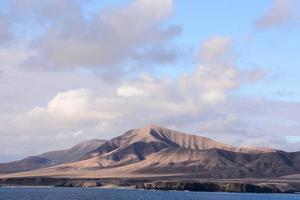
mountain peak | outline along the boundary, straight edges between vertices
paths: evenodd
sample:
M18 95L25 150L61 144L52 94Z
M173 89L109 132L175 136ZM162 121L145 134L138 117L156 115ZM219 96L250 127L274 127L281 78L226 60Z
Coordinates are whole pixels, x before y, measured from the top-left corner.
M189 134L162 127L160 126L151 124L142 128L134 129L131 133L132 138L132 142L140 141L149 142L161 142L169 145L191 149L199 150L216 149L220 149L237 152L257 153L259 152L263 153L264 152L272 152L276 151L275 149L265 148L249 148L237 147L213 140L209 138L197 135Z
M166 139L171 139L172 135L185 135L185 133L183 133L170 129L166 128L156 125L151 124L142 128L135 129L134 128L133 133L137 138L142 139L142 138L148 141L151 140L151 141L153 140L157 141L158 140L160 141Z
M179 147L189 149L204 150L208 149L217 148L231 150L235 149L235 147L215 141L211 139L204 137L185 133L162 127L157 125L148 125L148 126L130 131L126 134L122 136L118 137L118 141L126 139L125 140L131 144L138 142L157 142L162 143L168 146Z
M151 124L149 125L148 125L142 128L136 129L139 130L143 130L146 134L146 132L150 132L151 130L158 131L165 129L168 129L157 125Z

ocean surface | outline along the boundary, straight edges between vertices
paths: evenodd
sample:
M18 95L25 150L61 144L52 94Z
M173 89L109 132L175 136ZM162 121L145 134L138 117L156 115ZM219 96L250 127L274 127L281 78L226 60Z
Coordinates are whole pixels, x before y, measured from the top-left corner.
M136 190L124 189L109 189L87 188L28 188L22 188L18 187L14 188L4 188L0 188L0 200L95 200L163 200L209 200L300 200L300 194L258 194L240 193L196 192L165 191Z

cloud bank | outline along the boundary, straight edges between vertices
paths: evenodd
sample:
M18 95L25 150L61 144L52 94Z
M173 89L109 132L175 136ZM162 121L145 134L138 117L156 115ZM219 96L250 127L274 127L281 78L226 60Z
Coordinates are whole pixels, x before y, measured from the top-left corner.
M267 131L261 126L247 127L247 120L250 125L257 124L257 118L253 114L252 110L261 110L265 105L269 108L268 103L255 100L251 102L243 102L231 97L231 93L246 84L259 80L256 70L244 70L237 66L237 58L233 50L233 41L230 37L214 36L204 41L200 48L200 57L201 62L192 72L183 74L174 79L167 77L156 77L150 74L143 74L136 78L127 80L104 88L100 91L87 88L70 90L57 93L46 105L36 106L28 111L18 113L4 119L0 125L2 137L6 137L6 141L11 141L17 139L16 143L26 143L20 146L26 147L30 140L37 144L45 143L43 147L51 148L90 138L111 138L120 134L128 129L145 126L149 124L157 124L177 129L224 140L237 145L243 141L245 145L264 145L263 141L272 139L274 145L284 145L271 137L275 134ZM255 135L267 134L259 140L251 138ZM269 112L258 114L258 117L264 117L270 113ZM279 141L283 141L281 136Z
M87 19L79 4L74 1L45 1L31 0L29 1L13 1L16 23L22 24L19 18L26 16L35 21L37 25L33 27L37 36L32 39L31 48L35 50L35 55L28 59L27 65L31 67L36 67L45 69L63 69L86 68L97 70L104 73L108 70L110 71L117 70L121 71L125 70L124 63L126 61L154 63L163 63L170 62L176 59L178 51L170 48L172 45L169 41L180 34L182 28L178 25L163 25L163 22L172 14L172 0L136 0L127 5L102 9L98 12L94 13ZM44 31L35 31L40 29Z

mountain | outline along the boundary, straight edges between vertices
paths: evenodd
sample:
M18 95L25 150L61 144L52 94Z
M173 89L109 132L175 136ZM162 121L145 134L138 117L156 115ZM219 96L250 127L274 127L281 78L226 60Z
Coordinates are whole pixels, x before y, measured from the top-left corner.
M57 163L64 163L76 161L80 160L89 152L97 148L106 142L105 140L95 139L91 140L90 140L82 142L69 149L65 150L55 151L48 152L40 155L39 157L43 157L51 160Z
M300 152L296 152L290 153L278 150L266 148L239 148L215 141L205 137L192 135L152 125L144 128L130 130L120 136L107 141L98 147L88 152L78 161L63 164L46 168L9 175L16 177L23 176L77 177L92 178L115 177L142 177L165 176L188 176L204 178L249 178L278 177L300 173Z
M120 136L106 142L101 146L93 151L89 152L85 157L85 159L93 158L97 157L99 165L103 167L113 167L145 160L149 156L154 153L158 156L163 152L167 150L174 152L181 150L185 151L187 159L190 159L186 150L193 152L197 152L214 149L225 150L235 152L258 153L274 152L276 150L264 148L255 149L247 148L237 148L223 143L217 142L208 138L194 135L187 134L172 130L153 125L144 128L131 130Z
M96 139L94 140L90 140L83 142L80 143L69 149L49 152L39 155L35 156L31 156L18 161L11 162L7 163L0 163L0 173L9 173L25 171L47 167L75 161L81 160L86 154L87 153L93 150L102 145L105 141Z

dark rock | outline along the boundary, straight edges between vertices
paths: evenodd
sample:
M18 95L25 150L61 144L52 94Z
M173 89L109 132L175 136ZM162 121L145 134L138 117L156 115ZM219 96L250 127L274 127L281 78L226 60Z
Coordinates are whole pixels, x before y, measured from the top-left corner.
M65 182L60 182L53 186L58 187L100 187L103 185L100 182L96 181L69 181Z
M246 183L230 183L202 182L154 182L152 183L144 183L136 186L137 189L144 189L167 190L181 190L211 192L234 192L245 193L243 192L252 193L292 193L296 192L293 189L289 188L285 190L281 190L277 185L258 185Z

